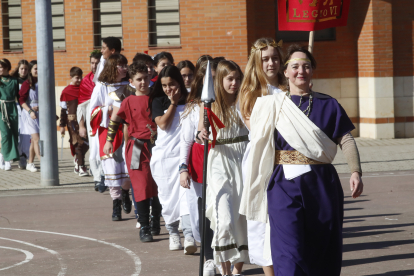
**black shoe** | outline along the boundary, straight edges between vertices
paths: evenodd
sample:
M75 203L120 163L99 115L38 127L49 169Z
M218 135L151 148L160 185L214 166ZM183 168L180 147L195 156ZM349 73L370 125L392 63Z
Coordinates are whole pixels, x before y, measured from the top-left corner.
M95 182L95 186L94 187L95 191L98 191L99 189L100 182L96 181Z
M153 237L150 230L150 226L143 226L145 227L141 227L140 232L140 241L143 242L151 242L153 241Z
M160 217L158 216L152 216L151 219L151 233L154 237L155 236L160 234L161 227L160 226Z
M103 177L101 177L101 181L99 183L98 189L100 193L104 193L107 189L107 187L105 185L105 178Z
M112 221L121 221L122 219L122 210L121 212L122 206L122 200L118 199L114 199L116 200L113 200L113 208Z
M122 192L122 208L125 213L128 214L131 212L132 208L132 201L130 199L129 194L129 190L125 190L121 188Z

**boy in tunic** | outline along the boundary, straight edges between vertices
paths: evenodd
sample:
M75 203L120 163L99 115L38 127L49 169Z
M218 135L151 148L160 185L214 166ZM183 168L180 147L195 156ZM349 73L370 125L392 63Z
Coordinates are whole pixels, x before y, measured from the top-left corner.
M79 135L79 126L77 118L77 112L79 92L79 86L82 79L83 71L78 67L72 67L70 71L71 82L63 91L60 99L61 113L60 120L61 134L64 135L65 133L65 127L67 126L69 134L70 139L69 140L73 155L73 151L76 154L77 162L76 161L74 172L78 174L82 177L89 175L86 168L85 163L85 155L89 148L88 142L87 138L84 138Z
M138 221L141 224L140 237L141 242L148 242L153 241L150 224L149 225L150 213L150 200L152 197L152 214L157 217L161 214L161 206L158 197L157 186L152 176L150 168L151 149L153 145L156 131L156 125L151 119L148 107L149 81L148 69L145 63L141 61L129 66L130 83L136 88L136 92L123 100L120 108L117 114L119 118L122 118L128 125L128 131L126 139L125 156L127 167L133 188L134 198L137 203Z

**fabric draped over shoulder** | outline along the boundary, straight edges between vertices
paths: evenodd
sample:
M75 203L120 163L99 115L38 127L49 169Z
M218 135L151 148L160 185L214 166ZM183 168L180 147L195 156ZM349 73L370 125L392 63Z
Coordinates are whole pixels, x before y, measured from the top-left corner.
M286 95L286 93L280 93L258 98L252 112L250 120L251 129L250 133L251 141L251 147L246 166L246 179L239 212L247 217L246 219L266 223L268 220L267 205L268 207L266 192L269 181L274 169L274 160L275 150L274 133L275 127L281 133L288 143L298 151L307 157L325 163L331 163L336 155L337 145L302 112Z

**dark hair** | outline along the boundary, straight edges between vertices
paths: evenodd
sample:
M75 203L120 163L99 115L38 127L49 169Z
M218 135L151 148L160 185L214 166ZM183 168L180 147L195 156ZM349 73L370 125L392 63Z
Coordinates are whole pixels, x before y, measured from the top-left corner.
M76 67L72 67L70 70L70 77L72 78L76 76L82 77L83 73L84 72L80 69L82 68Z
M283 69L286 70L288 64L285 63L290 60L292 55L296 52L300 52L305 53L308 59L310 60L312 69L315 70L317 66L316 60L315 59L311 53L310 53L306 47L297 44L294 44L290 45L287 51L284 62L283 63Z
M115 52L120 53L122 48L121 40L115 37L109 36L111 37L104 38L102 42L106 44L109 49L110 50L115 49Z
M152 110L152 103L155 98L165 96L161 82L161 79L165 77L169 77L178 82L180 86L180 91L181 95L180 102L186 99L188 95L188 92L185 86L184 81L181 75L180 71L176 66L172 65L163 68L159 75L157 80L154 86L154 89L150 92L149 96L149 100L148 104L150 112L150 116L151 118Z
M195 68L194 73L195 75L200 67L201 63L208 60L212 61L214 59L209 55L203 55L199 57L196 63L196 67Z
M140 60L141 61L133 62L128 68L128 72L131 79L137 74L139 73L148 74L148 68L145 62Z
M28 81L31 88L35 88L35 84L36 84L38 80L37 77L33 77L31 72L33 67L36 65L37 65L37 60L33 60L29 62L29 70Z
M100 60L102 55L101 51L97 49L95 50L93 50L90 54L90 59L93 58L98 59L96 60Z
M195 67L193 63L191 61L187 60L182 60L184 61L180 61L177 65L177 67L180 71L185 68L189 68L194 74L195 70Z
M225 57L221 56L222 57L217 57L213 58L213 61L218 63L217 64L221 61L224 60L226 60Z
M109 83L109 84L118 82L117 81L118 71L117 66L120 65L125 65L129 64L127 59L124 55L117 53L115 53L110 56L107 60L103 69L98 79L98 81L105 83ZM128 72L125 78L121 79L124 80L128 80L129 78Z
M10 71L11 69L11 64L9 60L4 58L2 59L0 59L0 63L3 68L7 68L7 71Z
M21 65L25 65L29 67L29 62L26 60L23 59L19 61L16 68L15 69L10 75L13 77L17 78L21 77L19 75L19 69ZM28 74L26 77L27 78L29 74L29 71Z
M147 54L143 53L138 53L134 56L133 61L133 63L135 63L139 61L144 61L142 62L154 64L154 59L153 61L152 57Z
M174 64L174 60L172 54L168 52L164 52L164 51L159 53L154 56L154 61L155 65L158 65L159 62L164 59L168 59L172 64Z

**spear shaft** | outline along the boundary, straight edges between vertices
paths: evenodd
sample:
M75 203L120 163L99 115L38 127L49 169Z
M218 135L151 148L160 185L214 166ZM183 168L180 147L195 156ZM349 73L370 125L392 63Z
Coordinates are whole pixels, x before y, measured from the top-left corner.
M200 262L199 269L199 276L203 276L204 264L204 252L206 244L205 245L206 239L206 231L207 233L206 224L206 195L207 177L207 173L208 151L208 139L204 139L204 151L203 174L203 187L202 194L202 214L201 221L202 219L201 227L202 225L201 234ZM204 126L208 134L209 133L210 123L208 117L207 111L208 110L204 109ZM204 106L207 108L211 108L211 102L204 102Z

